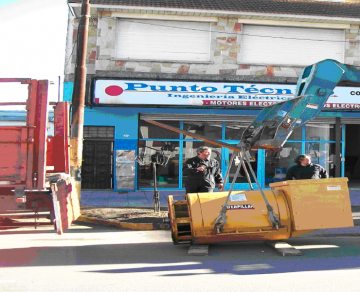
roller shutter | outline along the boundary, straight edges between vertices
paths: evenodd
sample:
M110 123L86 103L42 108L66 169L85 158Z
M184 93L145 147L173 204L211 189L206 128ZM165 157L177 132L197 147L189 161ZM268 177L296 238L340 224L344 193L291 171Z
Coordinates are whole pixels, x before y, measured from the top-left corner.
M189 22L181 21L176 21L136 20L119 19L117 22L116 41L115 58L122 59L169 61L179 61L210 62L210 42L211 36L210 23Z
M340 29L328 29L308 28L248 25L244 25L241 41L241 48L239 56L239 62L247 64L282 65L306 66L328 58L337 60L343 63L344 61L345 35L345 31Z

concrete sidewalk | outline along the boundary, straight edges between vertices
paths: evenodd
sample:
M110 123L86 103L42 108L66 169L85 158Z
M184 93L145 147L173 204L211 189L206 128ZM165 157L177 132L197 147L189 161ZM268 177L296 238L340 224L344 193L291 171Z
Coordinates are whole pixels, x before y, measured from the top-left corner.
M80 205L84 207L115 207L152 208L153 206L153 191L120 192L108 191L103 191L100 190L96 191L81 191L81 200ZM160 203L161 207L167 207L167 197L170 195L185 195L185 190L183 191L160 191ZM360 189L350 189L350 198L352 206L360 206Z
M130 207L137 208L153 208L153 191L147 191L125 192L103 191L81 191L81 201L79 205L89 207L104 207L113 208L122 207L126 208ZM167 200L169 195L185 195L185 191L160 191L160 207L167 207L168 205Z
M82 191L81 196L81 207L106 208L153 208L153 191L122 192L106 191ZM300 237L316 237L349 236L360 236L360 212L353 211L354 224L357 226L344 228L326 229L318 230L299 236ZM170 227L163 224L139 223L128 223L108 221L95 218L89 218L84 216L80 216L77 221L105 225L110 225L118 227L122 229L143 230L167 229ZM185 195L185 191L160 191L160 206L167 210L168 207L167 200L168 195ZM360 189L350 189L350 197L352 209L354 210L360 209Z

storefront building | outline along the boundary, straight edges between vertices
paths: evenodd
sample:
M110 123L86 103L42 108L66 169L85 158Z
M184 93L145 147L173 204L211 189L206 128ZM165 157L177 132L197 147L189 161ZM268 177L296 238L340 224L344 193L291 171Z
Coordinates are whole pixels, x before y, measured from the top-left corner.
M127 191L152 189L153 183L151 156L160 150L170 159L165 166L158 166L157 177L159 189L184 190L184 176L181 169L187 159L196 155L196 149L205 143L146 122L152 120L227 143L238 144L243 131L252 121L263 107L293 97L297 78L304 67L327 58L335 59L345 64L358 65L360 61L359 32L358 5L318 3L304 5L321 5L323 15L314 15L307 7L289 2L282 2L271 11L263 10L255 1L241 1L231 10L226 5L211 13L204 8L182 7L175 10L167 7L150 7L145 11L135 5L131 11L120 5L110 5L103 1L92 1L87 64L88 78L87 106L85 111L82 189L112 189L116 191ZM315 162L326 168L331 177L347 176L355 180L359 177L360 88L339 86L334 91L320 116L292 133L281 152L277 153L263 150L256 151L256 160L253 165L261 186L266 188L270 182L282 180L294 157L302 153L310 154ZM69 19L68 50L64 99L71 100L75 59L72 54L75 41L77 20L79 16L79 1L69 1L75 15ZM223 173L227 170L232 152L225 148L213 147L213 156L220 162ZM249 189L243 172L237 179L235 188ZM235 172L234 164L225 187L229 187ZM282 20L275 20L274 14L279 17L280 9Z

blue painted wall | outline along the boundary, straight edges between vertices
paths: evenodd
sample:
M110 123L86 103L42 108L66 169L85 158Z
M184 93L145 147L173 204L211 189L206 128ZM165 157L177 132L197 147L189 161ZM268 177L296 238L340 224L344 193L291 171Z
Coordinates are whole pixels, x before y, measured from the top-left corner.
M124 109L124 108L107 107L105 108L85 108L84 121L85 126L115 126L115 150L119 149L124 150L134 150L137 148L138 114L138 110L129 108Z

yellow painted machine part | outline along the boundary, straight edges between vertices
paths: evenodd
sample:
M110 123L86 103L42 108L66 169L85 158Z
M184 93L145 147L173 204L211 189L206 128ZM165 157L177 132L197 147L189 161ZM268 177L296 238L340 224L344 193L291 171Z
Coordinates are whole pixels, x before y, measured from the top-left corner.
M251 191L236 191L232 192L231 196L233 200L229 200L228 205L235 208L226 211L227 222L224 226L223 230L220 234L216 233L214 229L215 221L219 214L222 206L225 202L228 192L202 193L188 194L179 200L173 198L177 196L169 196L169 213L172 229L173 239L175 243L190 241L193 243L205 243L256 240L278 240L290 238L291 228L290 214L283 192L276 195L270 190L264 191L267 199L274 210L274 212L280 219L283 226L277 230L273 228L266 205L261 195L260 191L255 190Z
M275 213L280 219L283 226L278 230L274 229L268 215L268 211L265 203L261 195L260 191L253 190L251 191L234 191L230 196L234 198L234 202L230 199L228 203L228 207L232 207L235 209L227 209L226 216L227 221L220 233L216 233L214 229L215 221L219 214L222 206L225 202L228 192L210 193L188 194L189 208L191 218L193 243L203 243L232 241L255 240L277 240L290 238L290 216L283 193L276 196L271 190L264 191L266 197L270 204L273 208ZM239 194L247 201L236 201Z
M173 196L168 196L168 209L171 228L172 237L174 244L182 242L192 242L191 229L191 220L189 212L188 203L185 195L175 195Z
M226 213L227 222L219 234L214 231L215 221L221 211L221 207L225 202L229 192L201 193L173 196L169 196L169 214L172 231L173 243L189 242L196 243L205 243L258 240L280 240L301 235L318 229L348 227L353 227L353 221L349 193L347 185L347 178L333 178L331 179L287 181L269 184L272 190L264 190L266 198L283 226L279 230L274 229L269 219L269 213L259 190L239 191L233 191L228 204L233 209L228 209Z
M354 226L352 217L350 197L347 182L348 178L328 178L330 179L307 180L294 180L269 184L275 194L281 193L285 194L287 200L292 218L292 232L291 236L303 235L304 231L331 228L337 228L350 227Z

